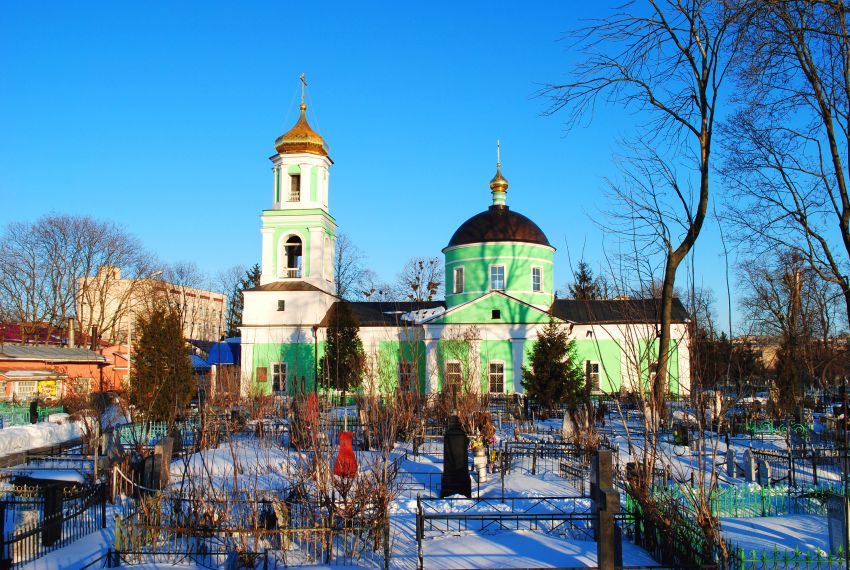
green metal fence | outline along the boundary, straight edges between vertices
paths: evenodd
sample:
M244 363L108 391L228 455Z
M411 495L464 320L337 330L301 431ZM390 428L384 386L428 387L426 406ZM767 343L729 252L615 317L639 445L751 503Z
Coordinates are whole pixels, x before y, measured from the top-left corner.
M766 549L759 551L736 548L730 561L733 570L762 570L785 569L790 568L804 570L825 570L829 569L836 570L845 568L845 555L840 549L838 553L827 553L822 551L780 550L776 547L772 550Z
M0 402L0 421L2 421L2 427L6 427L31 424L30 419L29 405L17 405L4 402ZM49 415L53 413L60 413L65 410L62 406L56 407L38 407L38 422L46 421Z
M843 494L843 486L837 483L824 483L816 487L796 488L785 486L740 486L720 487L711 495L712 514L719 517L749 518L787 515L794 514L826 515L825 493L830 492ZM657 492L670 495L686 507L691 508L691 497L696 496L697 490L690 491L677 487L672 487Z

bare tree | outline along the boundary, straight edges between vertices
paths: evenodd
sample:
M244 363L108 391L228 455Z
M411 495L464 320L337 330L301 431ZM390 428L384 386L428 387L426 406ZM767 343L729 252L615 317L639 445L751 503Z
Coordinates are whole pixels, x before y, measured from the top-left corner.
M439 296L442 291L444 276L444 272L441 260L437 258L431 258L413 257L407 261L397 279L395 286L397 298L418 302L430 301Z
M342 299L353 300L360 294L361 285L366 269L364 265L365 255L346 233L338 233L336 239L334 258L334 273L336 289L336 295Z
M238 336L238 327L241 323L243 303L242 294L242 283L249 271L244 265L238 264L224 270L218 273L216 279L216 288L225 295L226 305L225 329L223 333L227 336Z
M655 176L650 190L657 188L656 183L666 186L665 203L657 192L650 192L644 201L636 200L626 206L647 223L660 220L667 222L659 233L665 259L661 300L658 366L653 390L655 407L663 414L663 400L667 384L673 298L677 270L696 242L706 217L709 200L712 139L719 102L719 92L738 41L730 41L730 25L738 15L730 4L719 0L649 0L647 9L643 10L632 4L576 33L579 44L588 57L571 73L576 79L568 83L549 85L544 92L553 98L549 113L568 110L570 126L591 113L600 96L629 108L649 113L654 119L641 129L641 139L653 143L653 150L642 162L643 166L655 164ZM685 175L677 172L676 163L684 167ZM669 224L673 219L680 225L676 230ZM694 177L695 192L688 186Z
M845 2L827 0L748 1L751 16L742 22L743 58L737 69L741 107L726 123L724 175L731 189L729 216L738 230L738 237L755 257L778 246L801 256L812 270L840 288L850 319L850 284L847 277L850 266L850 199L847 158L850 130L850 42L847 19L849 9Z
M122 283L121 279L147 276L152 272L152 258L142 248L138 241L112 223L83 216L61 215L48 215L32 223L19 222L10 224L0 239L0 248L4 252L0 260L0 306L7 317L21 323L24 336L31 336L38 326L45 325L49 328L63 328L68 317L75 314L85 328L96 325L102 338L114 340L122 330L122 323L130 310L134 291L133 286Z
M209 278L202 272L194 262L180 261L166 266L162 274L161 300L177 313L186 338L190 339L208 336L211 331L201 331L201 327L206 326L210 322L203 313L206 305L199 300L199 290L209 289ZM219 329L222 323L216 323Z

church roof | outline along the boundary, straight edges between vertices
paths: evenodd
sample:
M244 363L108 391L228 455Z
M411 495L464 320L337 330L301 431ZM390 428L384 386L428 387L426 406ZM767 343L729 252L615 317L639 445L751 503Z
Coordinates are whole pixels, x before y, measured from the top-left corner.
M444 301L407 301L403 302L385 301L368 301L364 302L347 302L361 326L373 327L378 326L398 326L402 324L412 325L412 323L403 321L402 316L410 312L425 309L431 309L445 306ZM329 310L318 326L323 327L329 326L332 312L335 305L344 301L337 301Z
M278 138L275 143L275 147L278 152L282 154L299 153L308 153L323 156L328 156L327 146L323 138L311 128L306 119L306 105L302 102L300 116L297 122L289 131Z
M485 242L523 242L551 246L543 231L531 220L525 216L511 210L506 206L492 206L487 210L470 218L461 225L452 236L447 247L457 246Z
M245 291L316 291L321 292L321 289L307 282L298 280L293 281L287 280L289 281L279 281L265 284L248 289Z
M584 324L601 323L657 322L660 318L661 299L596 300L556 299L550 308L550 312L554 317L567 321ZM687 311L678 298L674 298L672 310L672 322L677 323L684 323L688 318Z

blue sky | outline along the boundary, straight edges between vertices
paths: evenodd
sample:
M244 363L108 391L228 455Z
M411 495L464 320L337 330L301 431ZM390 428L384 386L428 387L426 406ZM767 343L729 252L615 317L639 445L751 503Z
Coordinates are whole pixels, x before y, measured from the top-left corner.
M272 202L271 156L275 139L297 120L300 72L308 75L309 122L325 137L335 164L331 171L331 211L340 226L369 257L369 266L390 281L412 255L438 256L458 225L490 204L488 183L494 172L496 138L502 141L503 174L510 182L508 205L536 221L557 248L555 284L563 287L582 252L596 269L603 261L603 245L613 252L616 241L590 219L613 207L606 197L606 177L617 176L613 158L620 140L640 118L615 107L600 107L590 125L565 133L563 116L543 117L547 101L534 95L542 83L563 81L577 56L560 37L587 18L604 16L608 9L602 2L379 2L365 5L346 2L0 2L0 225L53 212L86 214L116 221L166 261L191 260L210 275L237 263L252 265L260 256L259 213ZM697 282L714 289L720 316L725 316L723 261L714 220L709 222L697 251Z

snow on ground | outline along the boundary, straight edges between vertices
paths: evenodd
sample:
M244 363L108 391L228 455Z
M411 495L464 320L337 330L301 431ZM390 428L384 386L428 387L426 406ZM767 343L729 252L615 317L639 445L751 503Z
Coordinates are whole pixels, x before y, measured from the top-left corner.
M427 540L423 546L425 567L438 569L509 568L572 567L597 566L597 543L592 541L565 540L535 531L507 531L490 534L468 533L441 536ZM657 564L646 552L628 542L623 542L623 565L642 566ZM404 564L402 558L398 564Z
M0 430L0 456L37 448L61 443L82 437L84 433L83 423L77 422L64 421L60 423L44 422L35 424L7 427Z
M724 538L735 546L745 549L748 553L752 550L772 552L776 548L780 553L797 548L802 552L809 551L814 552L818 550L829 552L827 517L814 515L788 515L777 517L738 518L721 518L721 527Z
M23 566L21 570L68 570L81 567L103 555L114 542L114 528L110 527L84 537L61 549L51 552L44 556Z

